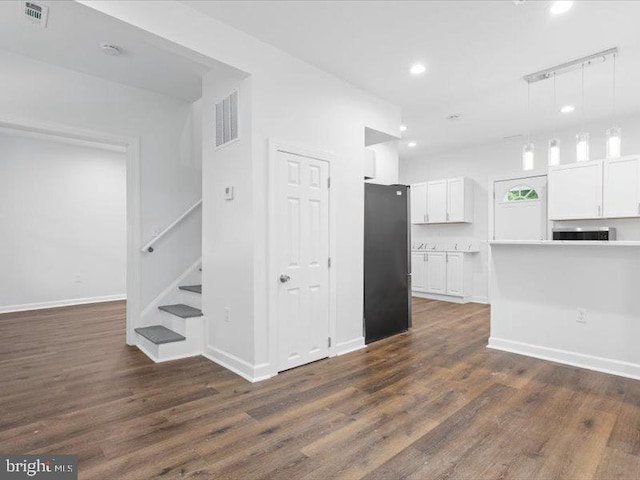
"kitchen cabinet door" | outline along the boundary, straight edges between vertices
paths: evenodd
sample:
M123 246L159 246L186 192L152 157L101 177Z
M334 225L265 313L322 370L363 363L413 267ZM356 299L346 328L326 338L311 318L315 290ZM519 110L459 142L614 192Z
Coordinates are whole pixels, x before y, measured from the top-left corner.
M428 293L446 294L446 252L430 252L426 254L427 263L426 261L426 289Z
M447 179L447 221L454 222L461 222L465 221L465 183L464 178Z
M431 181L427 183L427 223L443 223L447 222L447 180L439 180L437 181Z
M446 270L446 292L448 295L459 296L463 296L464 292L464 257L462 253L447 253Z
M604 164L604 185L603 189L604 211L604 217L612 218L619 217L633 217L640 216L640 157L634 156L608 160Z
M427 183L419 183L410 185L410 197L411 219L411 224L417 224L426 223L427 219Z
M412 287L412 291L417 291L422 292L426 291L426 253L412 252L411 257Z
M602 161L591 161L553 167L549 169L548 185L549 191L549 220L587 219L602 218L603 186L603 166Z

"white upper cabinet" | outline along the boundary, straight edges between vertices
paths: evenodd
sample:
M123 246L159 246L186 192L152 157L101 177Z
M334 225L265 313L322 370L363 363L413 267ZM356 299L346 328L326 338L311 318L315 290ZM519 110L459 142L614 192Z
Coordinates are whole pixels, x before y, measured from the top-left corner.
M613 159L605 161L604 166L604 190L603 194L604 206L604 211L603 216L608 218L625 217L633 217L640 216L640 156L630 156L617 159Z
M469 179L462 177L446 179L411 185L411 222L415 224L460 223L471 223L473 219L473 184Z
M414 224L426 223L427 219L427 183L419 183L410 185L410 197L411 219L411 223Z
M431 181L427 183L427 223L445 223L447 220L447 180L440 180L438 181Z
M603 192L603 162L599 160L558 166L549 168L548 182L549 194L549 220L586 219L602 218Z

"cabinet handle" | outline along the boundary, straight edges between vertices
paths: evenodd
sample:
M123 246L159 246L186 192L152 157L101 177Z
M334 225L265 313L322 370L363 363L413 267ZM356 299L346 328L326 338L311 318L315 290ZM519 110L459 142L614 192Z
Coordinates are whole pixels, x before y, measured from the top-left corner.
M640 214L640 203L638 203L638 214Z
M424 222L426 223L428 218L429 217L425 214L424 213L423 218Z
M598 209L598 217L602 216L601 215L601 207L599 204Z
M448 212L446 215L446 220L449 221L450 217Z
M428 261L428 257L426 253L424 254L423 255L423 259L426 263Z

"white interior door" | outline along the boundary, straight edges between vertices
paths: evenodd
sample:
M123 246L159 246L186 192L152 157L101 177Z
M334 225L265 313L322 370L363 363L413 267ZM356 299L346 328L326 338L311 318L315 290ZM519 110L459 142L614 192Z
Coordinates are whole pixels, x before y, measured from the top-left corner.
M328 356L330 296L329 291L329 191L328 183L329 167L327 162L307 157L279 151L277 162L277 203L276 222L279 277L274 279L278 284L278 347L279 371L305 364Z
M542 240L547 239L547 177L543 175L495 182L494 187L494 240Z

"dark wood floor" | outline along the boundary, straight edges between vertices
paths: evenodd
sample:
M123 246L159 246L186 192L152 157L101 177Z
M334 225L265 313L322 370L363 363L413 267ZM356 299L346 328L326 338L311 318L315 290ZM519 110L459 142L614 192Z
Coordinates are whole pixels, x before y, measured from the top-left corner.
M419 299L414 302L414 328L410 333L381 341L359 352L305 366L253 385L201 357L155 365L136 349L124 345L124 304L112 303L0 315L0 453L71 453L79 455L80 479L325 479L554 479L640 479L640 382L485 349L489 322L489 307L474 304L458 305Z

